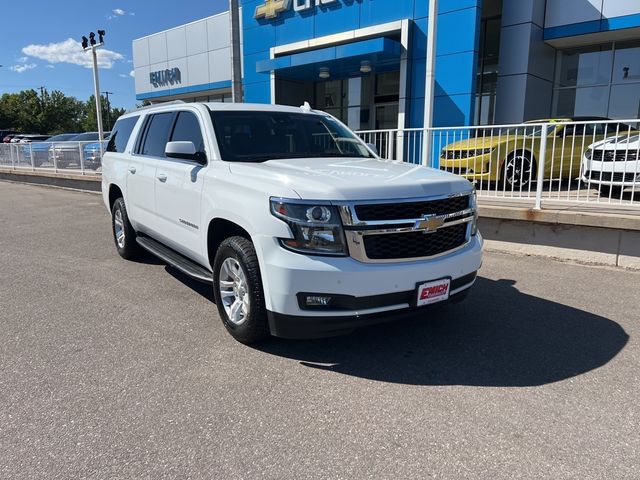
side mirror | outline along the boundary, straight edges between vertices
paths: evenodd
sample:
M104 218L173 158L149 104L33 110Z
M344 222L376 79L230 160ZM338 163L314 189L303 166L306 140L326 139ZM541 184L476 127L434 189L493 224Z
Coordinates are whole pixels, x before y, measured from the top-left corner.
M206 163L206 158L203 153L197 152L194 143L190 141L173 141L167 143L165 147L165 155L170 158L192 160L202 164Z
M370 143L366 143L366 146L371 150L378 156L379 156L379 152L377 146L374 144Z

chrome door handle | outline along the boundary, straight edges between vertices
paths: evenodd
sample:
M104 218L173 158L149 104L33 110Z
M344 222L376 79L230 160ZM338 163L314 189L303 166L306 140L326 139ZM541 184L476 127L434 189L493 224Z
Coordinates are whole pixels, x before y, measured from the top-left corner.
M167 179L167 175L165 174L159 174L157 177L157 179L161 182L165 183Z
M129 167L129 171L131 174L135 174L136 172L136 168L135 166L131 166Z

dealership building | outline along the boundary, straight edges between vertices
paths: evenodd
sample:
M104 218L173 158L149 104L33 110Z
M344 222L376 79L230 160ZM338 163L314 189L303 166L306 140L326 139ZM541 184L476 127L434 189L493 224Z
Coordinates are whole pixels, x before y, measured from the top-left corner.
M515 123L536 118L575 116L598 116L625 119L640 117L640 0L440 0L438 6L433 126ZM356 130L422 127L424 117L428 0L240 0L242 76L244 102L300 105L308 100L312 107L330 112ZM153 103L178 99L201 101L231 102L231 57L229 16L226 12L133 41L136 97L140 101Z

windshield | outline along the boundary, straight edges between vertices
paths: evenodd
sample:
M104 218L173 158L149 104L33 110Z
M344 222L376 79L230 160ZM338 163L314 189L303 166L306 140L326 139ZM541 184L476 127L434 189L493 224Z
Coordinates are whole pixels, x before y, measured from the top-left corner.
M258 162L277 159L320 157L346 157L373 158L373 156L358 138L348 129L331 117L319 114L269 111L212 111L211 115L222 158L226 161L251 162Z
M49 142L60 141L66 141L78 135L79 134L72 133L70 134L60 134L52 137L48 139Z
M85 133L77 135L70 140L77 141L91 141L98 140L98 133L96 132L88 132L90 133Z

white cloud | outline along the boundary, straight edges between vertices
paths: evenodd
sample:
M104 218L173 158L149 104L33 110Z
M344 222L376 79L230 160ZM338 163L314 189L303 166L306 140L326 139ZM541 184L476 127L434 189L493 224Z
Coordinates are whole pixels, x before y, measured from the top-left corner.
M135 79L135 71L133 70L131 70L129 74L130 77L134 77Z
M68 63L81 66L88 68L92 68L92 55L88 52L84 52L80 43L71 38L62 42L46 44L34 44L23 47L22 52L26 55L47 61L51 63ZM98 67L106 69L111 69L116 61L124 60L124 56L117 52L102 48L97 50L98 62Z
M28 70L35 69L38 65L34 63L20 63L22 64L17 64L10 67L10 71L11 70L17 73L22 73Z
M47 68L52 69L56 68L54 67L56 66L49 64L48 64L44 66Z
M115 9L112 10L112 11L115 15L122 16L126 14L126 13L123 9L117 8Z
M27 63L28 61L28 57L24 56L25 57L19 57L17 60L18 63Z

